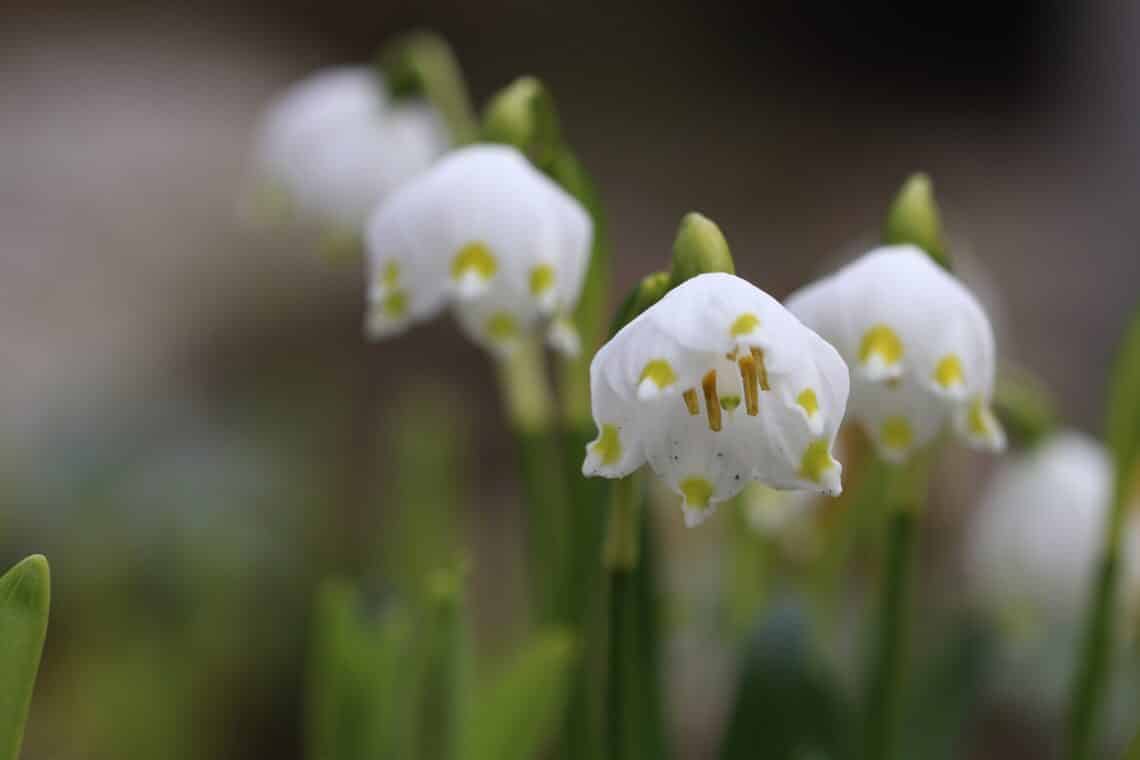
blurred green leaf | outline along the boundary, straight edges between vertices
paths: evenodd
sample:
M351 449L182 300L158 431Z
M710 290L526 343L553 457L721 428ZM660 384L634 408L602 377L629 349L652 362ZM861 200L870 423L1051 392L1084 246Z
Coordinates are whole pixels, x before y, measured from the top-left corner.
M720 753L721 760L801 760L812 758L835 760L852 756L850 709L837 686L809 650L810 636L807 616L797 603L784 602L772 608L770 615L760 619L744 650L742 671L731 716Z
M1107 441L1114 458L1117 481L1116 493L1118 499L1124 499L1132 492L1140 458L1140 311L1134 317L1121 345L1112 376L1108 405Z
M566 699L572 666L577 662L575 641L569 633L559 629L549 629L538 634L495 680L479 691L466 726L462 746L465 760L523 760L538 757L546 740L554 734Z
M463 592L464 573L462 569L438 571L430 580L417 643L424 648L424 683L416 717L419 722L416 756L422 760L457 760L462 757L463 731L470 718L474 663L468 615Z
M20 562L0 578L0 759L15 760L19 755L26 720L45 639L50 607L50 570L47 560L41 555L33 555Z
M415 632L411 615L403 607L392 607L371 621L365 616L360 596L352 584L342 580L327 581L319 591L315 624L316 629L308 698L308 757L312 760L370 760L381 757L409 757L415 742L416 716L422 661L410 653Z
M947 643L926 662L910 685L910 693L903 708L901 746L894 756L902 758L922 758L926 760L951 760L967 756L966 738L969 719L979 699L991 652L992 642L983 627L971 621L965 621L955 627Z

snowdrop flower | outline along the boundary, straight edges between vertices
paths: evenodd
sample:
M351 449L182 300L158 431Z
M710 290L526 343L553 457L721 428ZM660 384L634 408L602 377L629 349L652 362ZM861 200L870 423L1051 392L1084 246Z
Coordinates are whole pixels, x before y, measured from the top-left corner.
M864 424L884 459L898 462L935 437L949 417L955 430L972 446L994 451L1004 449L1005 435L989 406L995 375L994 331L978 301L954 278L913 245L879 247L833 274L793 294L787 301L788 309L837 348L852 371L852 414Z
M593 226L583 206L535 168L514 148L498 145L476 145L454 151L424 173L407 183L377 208L367 225L365 240L370 272L367 330L374 339L402 331L412 323L430 318L451 302L462 327L476 341L498 352L509 352L525 334L542 324L550 324L550 342L567 353L577 352L577 339L566 315L577 305L591 251Z
M1071 661L1054 662L1058 651L1071 655L1089 597L1112 500L1113 468L1109 454L1099 442L1081 433L1065 432L1051 436L1034 449L1003 465L986 487L967 533L964 564L970 597L1001 624L1006 637L1005 663L1011 681L1028 679L1059 700L1071 672ZM1121 593L1134 599L1140 584L1140 533L1133 521L1125 534Z
M751 480L782 489L806 489L836 495L841 491L841 465L832 455L832 446L848 400L848 373L838 353L767 294L732 274L708 273L684 281L625 327L594 356L590 371L593 414L599 434L587 447L583 471L586 476L624 477L646 462L680 496L687 524L694 525L709 516L717 503L733 497Z
M402 183L423 170L447 149L448 143L442 121L425 101L390 103L382 77L370 66L348 66L324 69L291 86L266 109L259 129L255 159L259 183L280 205L348 234L356 235L378 201Z

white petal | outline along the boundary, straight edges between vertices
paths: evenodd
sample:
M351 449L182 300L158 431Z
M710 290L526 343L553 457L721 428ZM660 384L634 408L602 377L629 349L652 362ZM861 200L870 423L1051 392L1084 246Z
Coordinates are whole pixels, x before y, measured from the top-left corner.
M547 333L547 344L567 357L578 357L581 352L581 341L580 336L570 317L560 317L552 321Z

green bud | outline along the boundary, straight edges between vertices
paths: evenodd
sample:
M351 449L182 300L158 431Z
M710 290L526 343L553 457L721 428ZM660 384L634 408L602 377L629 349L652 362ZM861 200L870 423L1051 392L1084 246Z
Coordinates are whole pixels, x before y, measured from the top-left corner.
M703 273L720 272L735 273L734 263L726 240L718 226L708 218L696 212L690 212L682 218L673 247L673 261L669 287L674 287L691 278Z
M994 410L1013 444L1025 447L1032 447L1049 435L1056 427L1057 421L1052 397L1041 380L1025 369L1008 364L1000 366L993 402Z
M478 138L478 128L461 68L451 48L443 38L434 32L418 30L399 37L383 47L378 58L378 67L394 97L424 97L439 111L447 125L456 144L467 144Z
M923 249L934 261L947 270L951 269L951 263L944 243L942 226L939 211L934 198L932 182L927 174L917 173L910 176L899 191L888 212L883 233L884 242L891 245L900 244L913 244Z
M535 77L525 76L516 80L493 96L484 110L482 136L486 141L508 144L518 148L538 167L547 170L560 152L561 136L558 118L553 98L542 82Z
M609 332L611 337L627 324L662 298L670 288L670 273L662 271L647 275L629 292L616 313Z

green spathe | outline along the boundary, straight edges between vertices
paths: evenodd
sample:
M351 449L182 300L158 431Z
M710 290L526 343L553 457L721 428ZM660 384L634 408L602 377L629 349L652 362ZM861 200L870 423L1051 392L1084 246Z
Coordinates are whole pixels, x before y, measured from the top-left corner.
M690 212L682 218L674 244L670 286L672 288L700 274L715 272L724 272L735 274L734 263L726 240L719 227L712 221L700 213Z
M545 171L563 148L558 118L553 98L540 80L530 75L517 79L494 96L485 108L483 118L483 138L488 141L505 143L519 148L536 166Z
M23 732L40 660L48 622L50 603L50 570L46 557L34 555L23 560L0 578L0 760L16 760L19 755Z
M908 178L895 198L888 212L882 238L887 245L913 244L924 250L934 261L947 270L953 269L945 246L939 210L935 201L932 182L928 175L917 172Z

